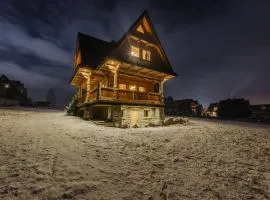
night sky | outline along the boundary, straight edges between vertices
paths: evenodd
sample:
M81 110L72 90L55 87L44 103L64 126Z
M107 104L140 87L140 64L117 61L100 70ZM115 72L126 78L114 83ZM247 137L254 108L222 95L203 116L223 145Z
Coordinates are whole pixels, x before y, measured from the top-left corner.
M63 105L70 100L73 90L68 81L72 73L72 65L76 36L78 31L108 41L119 39L145 9L148 11L162 44L173 67L178 76L166 84L166 95L172 96L176 99L191 98L199 100L204 106L222 99L241 97L249 99L252 104L270 103L270 0L210 0L148 1L131 0L125 1L75 0L23 0L0 0L0 74L5 74L12 79L18 79L25 83L30 97L34 100L42 100L49 88L55 88L58 104Z

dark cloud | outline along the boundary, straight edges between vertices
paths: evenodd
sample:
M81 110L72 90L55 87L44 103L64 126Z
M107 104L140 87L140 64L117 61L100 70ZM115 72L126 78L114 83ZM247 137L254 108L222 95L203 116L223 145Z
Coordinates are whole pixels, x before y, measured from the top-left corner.
M34 99L43 98L45 92L51 87L55 88L58 92L60 104L65 104L73 91L67 83L72 73L72 62L75 45L76 33L80 31L105 40L118 40L143 11L147 9L163 45L172 64L179 76L166 84L166 94L179 98L196 98L205 105L211 102L230 97L245 97L250 99L252 103L270 103L270 84L268 76L270 72L270 62L269 58L270 52L270 27L268 23L270 19L269 1L234 0L186 0L176 1L170 0L164 1L144 0L131 1L79 0L75 1L67 0L58 0L36 1L2 0L0 4L0 72L24 81Z

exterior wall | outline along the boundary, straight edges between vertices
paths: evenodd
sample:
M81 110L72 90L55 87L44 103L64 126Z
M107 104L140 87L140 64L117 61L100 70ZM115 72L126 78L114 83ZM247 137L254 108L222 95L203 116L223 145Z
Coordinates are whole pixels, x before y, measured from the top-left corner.
M112 121L116 123L114 124L118 127L133 127L134 125L138 127L145 127L149 125L149 124L154 125L161 125L164 119L164 108L162 107L139 106L132 106L122 105L120 106L113 106L112 109ZM134 117L137 119L132 119L132 113L136 112L136 116ZM148 111L148 115L147 117L143 116L145 111ZM136 122L136 123L133 122L137 121Z

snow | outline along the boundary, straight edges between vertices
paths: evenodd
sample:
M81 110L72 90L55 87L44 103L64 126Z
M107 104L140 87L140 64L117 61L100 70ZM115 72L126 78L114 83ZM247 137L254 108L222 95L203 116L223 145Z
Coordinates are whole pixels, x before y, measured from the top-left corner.
M270 199L270 126L244 123L197 120L191 119L191 125L176 125L164 127L129 129L110 128L96 125L89 121L85 121L77 117L67 116L62 112L58 111L33 109L27 110L12 110L0 109L0 199L89 199L93 200L98 199L108 200L119 199L146 199L150 200L165 199Z

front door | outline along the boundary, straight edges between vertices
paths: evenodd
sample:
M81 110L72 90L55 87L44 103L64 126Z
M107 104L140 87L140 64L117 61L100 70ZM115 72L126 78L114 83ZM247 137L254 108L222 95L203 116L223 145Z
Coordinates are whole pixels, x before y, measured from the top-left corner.
M136 126L138 122L138 111L135 110L131 110L130 113L131 116L130 117L131 122L130 120L130 125L132 128L135 124Z

